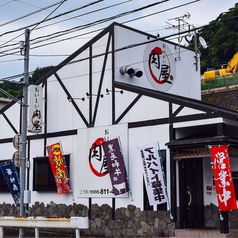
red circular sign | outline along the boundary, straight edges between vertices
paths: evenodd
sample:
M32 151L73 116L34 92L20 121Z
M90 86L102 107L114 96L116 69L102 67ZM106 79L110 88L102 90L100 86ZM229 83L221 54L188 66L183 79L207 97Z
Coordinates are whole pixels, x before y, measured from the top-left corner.
M174 76L175 68L174 59L172 54L169 48L165 43L159 42L152 42L154 43L149 43L146 48L144 54L144 66L145 72L149 82L154 88L159 90L162 91L167 91L173 86L174 82Z
M108 169L104 154L102 146L102 143L105 141L104 138L99 138L95 140L90 149L89 158L89 165L91 170L96 176L101 177L102 177L108 174Z

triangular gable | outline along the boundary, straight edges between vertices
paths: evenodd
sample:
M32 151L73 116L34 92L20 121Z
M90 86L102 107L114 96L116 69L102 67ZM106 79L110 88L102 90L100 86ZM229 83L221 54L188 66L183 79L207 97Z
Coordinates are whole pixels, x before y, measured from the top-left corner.
M61 87L56 91L60 97L63 97L62 106L60 102L57 109L69 107L69 102L74 110L73 117L79 116L84 125L77 123L74 127L92 127L97 125L97 118L102 118L109 106L112 112L111 118L107 118L105 122L98 123L113 124L120 123L128 113L144 96L160 100L173 105L169 117L175 121L192 120L220 117L236 120L237 116L236 112L207 104L198 100L145 88L140 87L121 82L115 81L115 68L114 47L115 27L123 28L127 30L141 34L145 37L157 38L143 32L121 25L117 23L113 23L55 67L47 74L40 79L36 84L41 85L45 88L45 92L46 104L55 97L52 93L55 89L48 86L54 82ZM193 115L183 116L179 119L175 119L184 108L190 108L198 111ZM12 102L0 110L1 115L16 102ZM128 99L126 105L120 107L122 99L125 95ZM150 118L150 120L157 120L157 118ZM120 94L121 90L123 90L123 95ZM106 99L110 96L111 100ZM104 103L100 104L103 99ZM62 130L70 128L66 127ZM81 64L83 66L77 67Z

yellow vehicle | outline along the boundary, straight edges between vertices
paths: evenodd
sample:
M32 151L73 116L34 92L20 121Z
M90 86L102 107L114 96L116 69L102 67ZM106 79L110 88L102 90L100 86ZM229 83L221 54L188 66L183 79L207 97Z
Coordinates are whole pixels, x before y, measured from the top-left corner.
M208 71L204 72L204 82L209 81L218 77L230 75L236 73L237 73L238 69L238 52L237 52L230 61L226 65L222 65L221 69L209 69Z

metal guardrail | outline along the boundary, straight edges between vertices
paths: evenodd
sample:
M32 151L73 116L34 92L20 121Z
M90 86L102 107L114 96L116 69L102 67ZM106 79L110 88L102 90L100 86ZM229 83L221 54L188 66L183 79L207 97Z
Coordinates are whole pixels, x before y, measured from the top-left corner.
M68 229L70 228L75 229L76 233L76 238L80 238L80 229L85 229L89 228L89 221L88 217L22 217L4 216L0 216L0 238L4 238L4 227L8 227L35 228L35 238L39 238L39 228L61 228Z

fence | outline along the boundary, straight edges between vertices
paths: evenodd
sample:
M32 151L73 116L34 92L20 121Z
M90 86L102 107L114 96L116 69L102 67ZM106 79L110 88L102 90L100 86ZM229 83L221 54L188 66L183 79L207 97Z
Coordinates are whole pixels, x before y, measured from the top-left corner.
M0 238L4 238L4 227L35 228L35 238L39 238L39 228L54 228L75 229L76 233L76 238L80 238L80 229L85 229L89 228L89 221L88 217L18 217L2 216L4 217L0 217Z
M237 86L238 84L238 74L230 74L232 75L223 76L215 78L208 79L204 80L204 78L201 82L201 90L211 90L215 88L228 88L233 86Z

